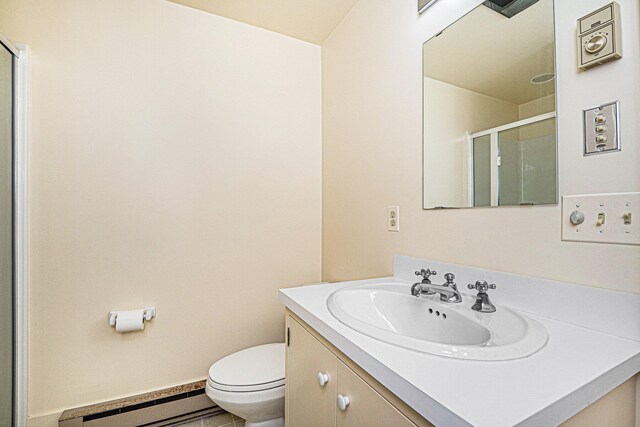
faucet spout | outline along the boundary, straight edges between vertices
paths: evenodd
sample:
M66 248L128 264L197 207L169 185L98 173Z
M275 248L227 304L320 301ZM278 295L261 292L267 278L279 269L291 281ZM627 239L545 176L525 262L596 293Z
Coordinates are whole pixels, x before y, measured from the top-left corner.
M411 295L414 296L419 296L422 294L423 290L421 284L422 283L417 282L419 283L414 283L411 288Z
M435 293L440 294L440 301L449 303L453 303L462 302L462 297L458 289L458 285L452 280L456 278L452 273L448 273L443 276L447 282L441 285L432 285L434 284L423 285L422 288L426 291Z
M411 289L411 294L414 296L440 294L440 300L447 303L458 303L462 301L461 295L454 280L455 276L450 273L445 274L446 283L441 285L433 284L428 280L414 284Z
M434 292L426 290L425 286L431 284L430 276L438 274L435 270L426 269L421 269L420 271L416 271L415 274L417 276L423 276L423 281L413 284L411 291L412 296L419 296L424 294L427 295L433 295Z
M451 285L446 284L440 285L433 284L425 286L427 289L436 293L440 294L441 301L450 303L454 303L461 302L462 299L460 294L455 283Z

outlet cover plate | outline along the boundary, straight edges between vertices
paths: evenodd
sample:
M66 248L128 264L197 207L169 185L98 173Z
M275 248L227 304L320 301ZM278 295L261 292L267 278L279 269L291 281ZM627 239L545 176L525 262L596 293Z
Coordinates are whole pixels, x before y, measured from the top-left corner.
M388 212L387 219L388 231L397 232L399 231L399 206L388 206Z

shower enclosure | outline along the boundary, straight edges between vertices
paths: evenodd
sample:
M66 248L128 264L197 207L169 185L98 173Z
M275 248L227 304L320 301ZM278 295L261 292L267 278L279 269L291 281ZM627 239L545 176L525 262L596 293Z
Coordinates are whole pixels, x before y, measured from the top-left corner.
M14 303L13 258L13 66L14 54L2 44L0 48L0 426L11 426L13 422L14 331L13 308Z
M496 128L467 134L467 206L504 206L553 204L557 203L557 187L556 164L557 160L556 137L556 123L555 112L550 112Z
M26 288L26 233L26 198L26 155L24 141L24 102L26 98L22 89L25 87L26 53L16 48L0 32L0 426L24 426L26 418L26 318L25 306Z

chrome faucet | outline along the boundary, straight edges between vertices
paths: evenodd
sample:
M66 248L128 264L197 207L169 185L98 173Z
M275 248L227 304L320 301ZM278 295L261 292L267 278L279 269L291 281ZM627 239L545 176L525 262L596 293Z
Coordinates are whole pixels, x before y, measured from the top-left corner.
M496 284L489 284L485 281L478 281L473 285L468 283L468 288L477 290L478 292L475 303L472 307L473 310L480 312L487 313L491 313L496 311L496 307L492 304L487 293L487 290L492 289L496 289Z
M426 269L421 269L420 271L416 271L415 274L417 276L422 276L423 280L414 284L411 289L411 293L413 296L426 295L434 295L435 293L434 291L430 291L425 289L427 285L431 285L432 283L429 277L438 273L434 270Z
M449 273L444 275L446 283L439 285L431 284L427 277L421 283L417 283L412 286L411 291L413 296L440 294L440 301L448 303L459 303L463 300L454 280L456 275ZM429 283L424 283L426 279Z

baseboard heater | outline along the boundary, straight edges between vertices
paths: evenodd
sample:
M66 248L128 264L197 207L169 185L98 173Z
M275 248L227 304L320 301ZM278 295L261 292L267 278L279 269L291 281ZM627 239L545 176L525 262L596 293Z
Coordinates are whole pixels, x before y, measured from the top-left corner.
M158 427L171 425L194 418L225 413L225 411L213 403L205 393L206 380L130 397L64 411L59 418L58 427Z

